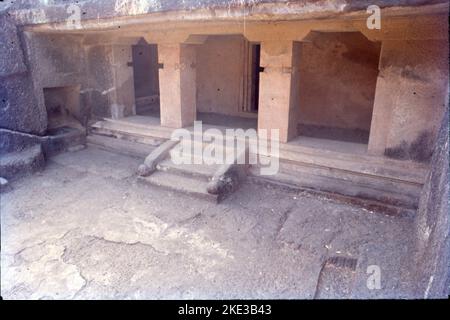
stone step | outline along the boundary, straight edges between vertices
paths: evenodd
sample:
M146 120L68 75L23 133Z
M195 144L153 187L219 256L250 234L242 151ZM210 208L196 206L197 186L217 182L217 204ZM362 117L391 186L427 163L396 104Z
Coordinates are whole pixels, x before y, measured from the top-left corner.
M209 182L212 177L218 169L219 165L194 164L175 164L169 157L161 162L157 165L157 169L160 171L172 173L176 174L190 177L194 177L202 179L202 181Z
M404 161L369 155L359 153L329 150L325 148L305 146L295 143L279 143L279 155L280 159L312 165L333 168L377 176L420 184L424 183L429 169L428 165L410 161ZM232 137L227 140L242 140L242 137ZM208 135L212 137L218 136L210 132ZM269 141L268 150L271 150ZM255 139L249 140L255 143ZM315 139L320 141L322 139Z
M418 183L423 183L429 170L428 165L418 163L411 161L403 161L391 159L364 154L334 151L324 148L305 146L295 143L279 143L280 151L280 158L288 160L321 166L336 168L343 170L356 171L361 173L384 176L389 178L396 179ZM146 120L150 117L135 117L115 120L111 119L107 119L98 122L92 125L92 129L104 134L115 135L124 139L136 141L144 143L160 143L161 139L169 139L173 129L160 126L156 120ZM209 132L205 136L217 138L217 134ZM242 138L231 137L227 140L242 140ZM193 141L193 145L199 142ZM204 126L205 130L209 126ZM200 142L205 145L208 143Z
M358 182L353 179L349 180L331 176L325 176L308 172L283 170L276 175L268 176L263 176L259 174L259 168L255 166L251 168L251 172L254 178L261 181L276 185L281 185L295 189L306 189L353 198L358 201L365 200L378 203L381 206L392 206L397 207L401 211L402 209L416 211L418 204L418 195L400 190L397 192L386 190L379 185L372 183L364 183Z
M351 169L346 167L343 169L339 166L328 166L319 164L312 159L308 159L309 161L297 161L282 159L280 159L280 172L291 174L302 173L314 174L320 176L335 178L362 184L394 192L403 192L409 194L414 197L418 197L421 191L423 184L422 179L409 179L399 174L379 174L380 172L385 173L387 172L382 170L387 168L374 167L374 170L357 170L357 165ZM266 162L268 157L262 157Z
M313 148L297 148L295 150L285 150L280 147L280 158L294 162L307 164L316 166L333 168L353 172L357 172L363 174L383 177L395 180L405 181L414 183L423 184L428 172L428 166L410 161L394 161L384 158L347 154L325 150L320 150Z
M363 174L356 172L327 167L323 167L282 160L280 163L280 172L288 174L311 174L319 176L337 179L355 183L359 185L394 193L399 193L407 195L413 198L418 198L422 188L422 184L406 181L396 179L392 179L381 176Z
M428 171L428 165L407 161L402 161L367 155L365 150L359 145L348 144L340 145L333 145L334 149L321 148L322 144L327 142L313 140L308 146L299 141L280 145L280 157L281 169L280 174L270 178L270 180L283 179L285 182L285 175L290 178L288 182L295 186L304 187L354 197L359 197L376 201L385 201L389 205L397 205L412 209L416 208L420 192ZM97 123L93 127L133 141L148 143L148 139L154 142L170 136L172 129L159 126L157 119L147 119L143 117L131 117L131 119L107 120ZM161 169L167 169L182 175L204 176L204 161L197 165L195 160L206 160L198 155L193 155L193 167L172 167L161 165ZM208 142L192 140L192 147L201 143L203 152ZM211 137L217 138L220 131L206 133ZM226 152L234 151L224 144L222 150ZM232 137L227 140L242 140L242 137ZM207 125L202 128L207 129Z
M216 195L209 194L206 189L207 187L207 183L204 179L194 176L189 176L163 171L157 170L151 175L147 177L143 177L139 176L137 180L141 183L161 187L167 190L181 193L185 194L190 195L197 198L202 199L216 203L218 202L218 196Z
M158 157L156 149L145 161L141 167L155 168L155 171L148 171L139 169L141 173L138 180L157 186L187 194L200 198L206 199L217 203L238 188L241 180L244 178L242 174L239 166L217 164L213 163L209 165L202 161L198 165L193 160L198 159L195 155L191 155L192 164L176 164L173 160L168 149L169 154L165 153L164 157ZM172 147L171 151L180 146L179 143ZM148 160L150 156L154 160ZM168 140L165 144L172 141Z
M237 148L231 148L224 145L220 145L214 146L214 149L209 152L205 153L206 149L205 148L210 144L207 142L202 142L192 140L191 145L191 149L182 149L180 155L185 156L191 160L193 164L218 165L224 164L235 160L238 152ZM223 152L219 159L216 160L215 156L217 153L215 152ZM183 144L181 142L174 148L182 148ZM249 151L244 150L244 154ZM201 149L198 148L200 144Z
M133 116L117 119L104 118L104 123L114 127L121 128L126 128L133 129L146 135L157 137L164 139L169 139L174 131L174 128L165 127L161 126L159 118L157 118L146 116L140 116L137 115Z
M192 152L198 150L202 150L202 154L204 152L206 147L209 147L215 151L218 150L222 150L223 154L227 154L225 153L231 154L232 152L236 153L237 146L235 145L231 146L226 144L224 140L222 144L218 143L203 141L199 141L191 138L190 143L190 149L183 149L184 151L188 151L190 150ZM180 141L179 147L181 148L183 145Z
M0 176L9 179L17 178L28 175L43 169L45 165L45 161L43 152L42 148L40 144L36 144L27 148L23 150L2 154L0 158Z
M152 145L129 141L121 139L105 136L96 134L88 135L87 140L88 145L92 145L104 150L126 155L138 158L144 158L153 151L156 147Z
M194 164L198 164L198 165L202 164L207 165L218 165L226 163L229 163L226 161L233 161L236 157L236 153L229 153L227 157L224 151L223 155L220 158L216 160L214 155L204 154L203 153L199 154L196 153L192 154L186 153L184 150L181 155L187 159L191 159L189 160Z
M106 120L102 121L99 121L90 126L91 133L114 137L125 140L130 141L157 146L161 144L161 142L170 138L170 134L153 128L152 127L146 128L142 126L134 125L129 124L124 122L116 122L113 120Z

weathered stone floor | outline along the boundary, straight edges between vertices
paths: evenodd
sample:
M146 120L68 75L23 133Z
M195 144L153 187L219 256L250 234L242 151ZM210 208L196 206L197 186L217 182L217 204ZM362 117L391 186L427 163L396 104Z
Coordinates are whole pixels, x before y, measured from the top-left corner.
M1 194L1 263L2 297L6 299L108 299L273 298L301 298L326 297L330 273L321 278L325 283L318 283L322 267L328 257L339 256L357 259L356 272L344 271L346 283L350 284L348 297L366 298L411 297L409 279L412 218L390 216L303 193L295 193L275 188L244 184L239 191L217 205L159 189L138 184L134 172L141 160L97 150L93 147L80 151L58 155L50 160L44 172L13 182L11 190ZM369 265L378 265L381 270L381 290L368 290L366 283L368 276L366 272Z

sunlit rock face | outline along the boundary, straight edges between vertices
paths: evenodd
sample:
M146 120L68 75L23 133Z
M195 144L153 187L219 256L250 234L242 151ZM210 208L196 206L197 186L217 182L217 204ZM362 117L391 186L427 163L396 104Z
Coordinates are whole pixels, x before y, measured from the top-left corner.
M431 163L431 170L425 186L423 190L419 208L416 219L417 245L418 273L417 271L417 289L419 294L426 298L432 298L443 297L448 294L450 280L449 273L450 247L449 228L450 224L449 213L449 184L448 186L449 172L448 158L449 150L449 132L448 111L444 118L438 137Z

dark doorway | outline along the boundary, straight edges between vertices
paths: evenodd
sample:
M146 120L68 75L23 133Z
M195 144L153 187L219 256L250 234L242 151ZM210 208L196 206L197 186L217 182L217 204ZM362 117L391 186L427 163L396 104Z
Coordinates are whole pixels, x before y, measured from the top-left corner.
M145 40L141 40L138 44L132 47L134 81L136 107L136 114L141 115L157 117L160 117L159 90L158 50L156 44L148 44Z
M43 88L44 102L46 107L48 123L48 129L56 129L62 127L71 127L80 128L85 119L82 117L80 106L80 85L74 85L72 86Z
M251 70L251 87L250 110L252 112L258 112L259 97L259 93L260 71L260 44L251 44L250 52Z

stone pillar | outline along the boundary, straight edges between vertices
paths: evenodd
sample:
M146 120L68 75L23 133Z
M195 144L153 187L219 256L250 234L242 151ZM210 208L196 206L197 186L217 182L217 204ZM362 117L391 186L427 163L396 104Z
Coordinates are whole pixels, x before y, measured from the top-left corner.
M111 88L105 94L111 93L109 96L110 100L111 116L114 119L120 118L132 115L135 115L135 100L134 83L132 63L132 47L129 45L112 45L111 51L112 55L111 65L112 67L112 79L113 83Z
M263 41L261 44L261 56L260 65L265 69L260 75L259 107L258 116L258 129L266 129L270 132L271 129L279 129L280 137L280 142L286 142L297 135L298 105L298 96L299 92L298 83L298 66L300 43L292 41Z
M448 84L448 46L446 41L434 40L387 40L382 42L382 47L370 134L368 152L374 155L385 155L393 158L425 162L429 160L436 137L437 131L445 110Z
M159 44L158 49L159 61L162 67L159 71L160 93L161 125L166 127L179 128L192 125L196 118L196 53L194 45L182 44Z

